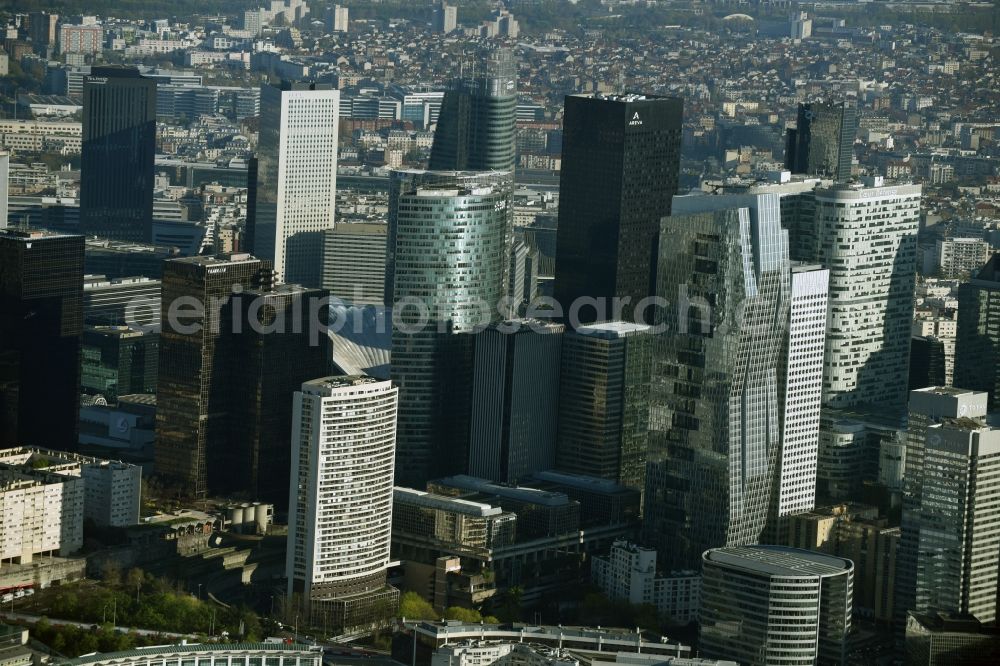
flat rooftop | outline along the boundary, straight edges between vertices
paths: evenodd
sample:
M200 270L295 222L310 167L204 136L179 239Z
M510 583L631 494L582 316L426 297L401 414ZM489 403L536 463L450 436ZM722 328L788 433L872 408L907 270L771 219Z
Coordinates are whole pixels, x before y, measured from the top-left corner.
M840 574L853 568L853 563L849 560L820 553L782 546L746 546L712 549L703 554L704 561L717 563L731 568L778 577L831 576Z

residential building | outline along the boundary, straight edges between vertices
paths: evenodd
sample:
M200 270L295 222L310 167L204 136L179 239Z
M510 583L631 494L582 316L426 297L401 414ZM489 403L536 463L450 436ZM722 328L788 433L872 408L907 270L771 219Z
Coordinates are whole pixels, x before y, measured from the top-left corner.
M656 254L661 218L671 213L671 198L677 193L683 104L679 98L631 94L607 96L570 95L565 98L557 253L555 265L555 297L572 326L610 320L648 323L648 313L637 312L655 292ZM614 298L629 299L616 309Z
M278 282L295 283L314 288L321 285L323 268L323 233L334 227L340 92L326 84L285 82L278 85L263 86L261 94L261 128L257 154L257 177L248 196L254 197L254 212L248 233L252 240L250 251L262 259L272 261Z
M294 418L287 564L288 596L316 627L321 624L343 630L378 627L395 615L400 592L386 583L389 564L393 503L393 468L395 455L397 390L390 382L363 376L332 376L305 382L294 395Z
M653 339L650 325L623 322L604 322L579 327L565 334L563 342L558 413L559 417L556 451L556 467L562 471L608 479L641 491L644 485L649 423L649 402Z
M152 236L154 160L156 145L156 82L141 75L137 69L122 67L93 67L83 86L83 133L80 188L80 229L85 235L121 241L149 242Z
M591 573L592 580L611 600L623 600L635 605L648 604L654 606L661 615L669 618L673 624L686 624L696 620L700 605L701 577L698 571L673 572L668 576L660 576L657 572L657 554L655 550L641 547L625 541L616 541L607 556L600 555L592 558Z
M0 464L0 500L4 508L0 518L3 538L0 542L0 561L13 564L29 564L38 556L65 556L76 553L83 545L84 482L82 478L18 465Z
M82 236L9 228L0 230L0 308L3 314L0 318L0 446L44 446L73 451L77 445L80 380L80 340L83 328L82 299L84 240Z
M455 31L458 25L457 20L457 6L446 4L448 3L443 0L434 8L434 30L439 33L444 34L448 34Z
M935 249L936 267L939 276L943 278L963 278L978 273L989 259L991 251L990 243L982 238L974 238L960 237L937 240Z
M82 495L76 497L76 486L66 486L67 492L64 497L63 514L66 523L62 529L68 529L70 534L82 533L83 519L91 520L99 527L126 527L138 524L141 500L141 486L142 468L137 465L48 449L24 446L0 450L0 468L14 475L21 473L30 475L34 471L43 471L48 474L74 480L82 479ZM51 478L44 483L56 483ZM74 506L77 501L81 503L79 507Z
M711 549L704 553L702 599L700 614L700 646L702 655L709 658L731 658L747 666L838 664L845 663L851 625L854 567L850 560L819 553L779 546L748 546L743 547Z
M99 54L103 48L104 31L102 26L98 24L88 25L76 25L65 23L59 27L59 51L63 54Z

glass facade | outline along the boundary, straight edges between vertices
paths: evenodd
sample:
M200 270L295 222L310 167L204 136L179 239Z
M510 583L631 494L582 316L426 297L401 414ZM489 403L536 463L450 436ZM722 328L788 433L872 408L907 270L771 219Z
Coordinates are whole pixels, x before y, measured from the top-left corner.
M418 175L424 184L403 188L397 180L390 202L393 284L393 318L391 374L400 391L397 484L419 486L431 477L466 470L465 440L468 435L468 390L472 369L472 336L455 334L472 332L496 320L504 286L505 238L511 198L503 173L428 173Z
M233 346L231 298L235 287L248 290L272 279L271 265L248 255L234 255L230 258L196 257L166 261L163 268L162 315L163 326L160 337L155 458L158 473L186 495L203 496L209 492L209 459L228 448L230 428L229 407L232 394L229 371L237 362ZM224 478L230 472L223 467L213 472ZM177 325L170 320L172 311Z
M652 374L649 459L644 502L646 544L657 549L665 569L697 568L702 553L709 548L757 543L766 524L781 444L781 379L788 328L790 277L786 232L781 229L777 194L679 197L674 201L675 215L664 219L659 254L659 294L671 304L658 313L664 332L656 338Z
M147 242L152 238L153 187L156 128L156 80L141 76L136 69L117 67L93 67L83 86L83 128L80 197L81 230L85 235L124 241Z
M81 342L82 369L81 388L84 393L103 396L114 402L121 394L156 393L159 337L157 333L146 333L113 326L99 326L85 328Z
M839 665L845 662L852 610L854 567L849 560L803 550L774 546L713 549L704 553L700 633L701 656L706 658L731 659L747 666L788 666Z
M634 316L637 303L655 292L655 258L660 219L671 212L671 200L678 188L683 100L639 95L596 97L570 94L565 100L558 234L555 274L555 297L566 314L573 303L582 298L610 299L616 296L631 299L621 316L612 313L608 302L603 317L591 307L582 307L579 313L580 323L617 319L640 322L649 318Z
M517 95L517 65L510 49L502 48L483 52L475 62L464 64L462 73L446 92L440 108L429 164L432 170L512 170L515 164L515 130Z
M610 479L638 491L643 488L648 440L650 375L653 339L648 325L612 322L580 327L564 336L560 389L557 468L563 471Z
M798 105L797 128L788 130L786 149L786 168L793 173L818 175L830 177L839 182L845 182L851 179L853 147L858 127L857 106L852 102L830 103L815 102Z
M991 404L995 407L1000 387L1000 255L994 255L973 279L959 286L958 297L957 334L955 353L955 386L988 392Z
M78 236L9 229L0 231L0 443L4 446L39 446L64 450L76 449L80 380L80 339L82 332L82 295L84 252L84 237Z

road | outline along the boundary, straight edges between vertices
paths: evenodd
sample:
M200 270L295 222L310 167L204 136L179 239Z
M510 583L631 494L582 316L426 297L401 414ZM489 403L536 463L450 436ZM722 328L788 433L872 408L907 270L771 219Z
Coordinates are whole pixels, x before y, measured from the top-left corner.
M144 636L162 636L171 638L186 639L197 638L192 634L183 634L154 630L133 628L125 626L115 626L114 629L123 633L127 633L133 630L138 634ZM42 616L29 614L5 612L0 612L0 618L33 622L40 620ZM89 623L53 618L45 616L48 621L54 625L63 625L74 626L89 629L98 623Z

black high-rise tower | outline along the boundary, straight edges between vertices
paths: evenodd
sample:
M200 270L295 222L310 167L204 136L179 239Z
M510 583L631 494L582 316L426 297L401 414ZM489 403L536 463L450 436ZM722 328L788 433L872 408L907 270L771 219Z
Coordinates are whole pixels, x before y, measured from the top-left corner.
M555 295L567 317L574 300L587 297L601 300L607 313L600 317L591 306L579 310L580 324L613 318L636 319L634 308L639 301L654 294L656 256L660 219L670 214L672 197L677 192L680 155L683 101L678 98L631 94L602 97L571 95L565 101L560 199L555 274ZM620 317L612 315L611 299L617 296L631 299Z
M113 67L94 67L84 82L83 132L81 172L81 230L84 234L131 242L150 241L151 235L156 125L156 82L144 77L135 68Z
M82 236L50 233L45 231L0 230L0 448L19 445L71 450L76 449L80 385L80 339L82 331L84 240Z
M853 102L828 103L815 102L798 105L797 128L787 130L786 145L786 168L793 173L826 176L840 182L850 180L854 141L858 127L857 108Z

